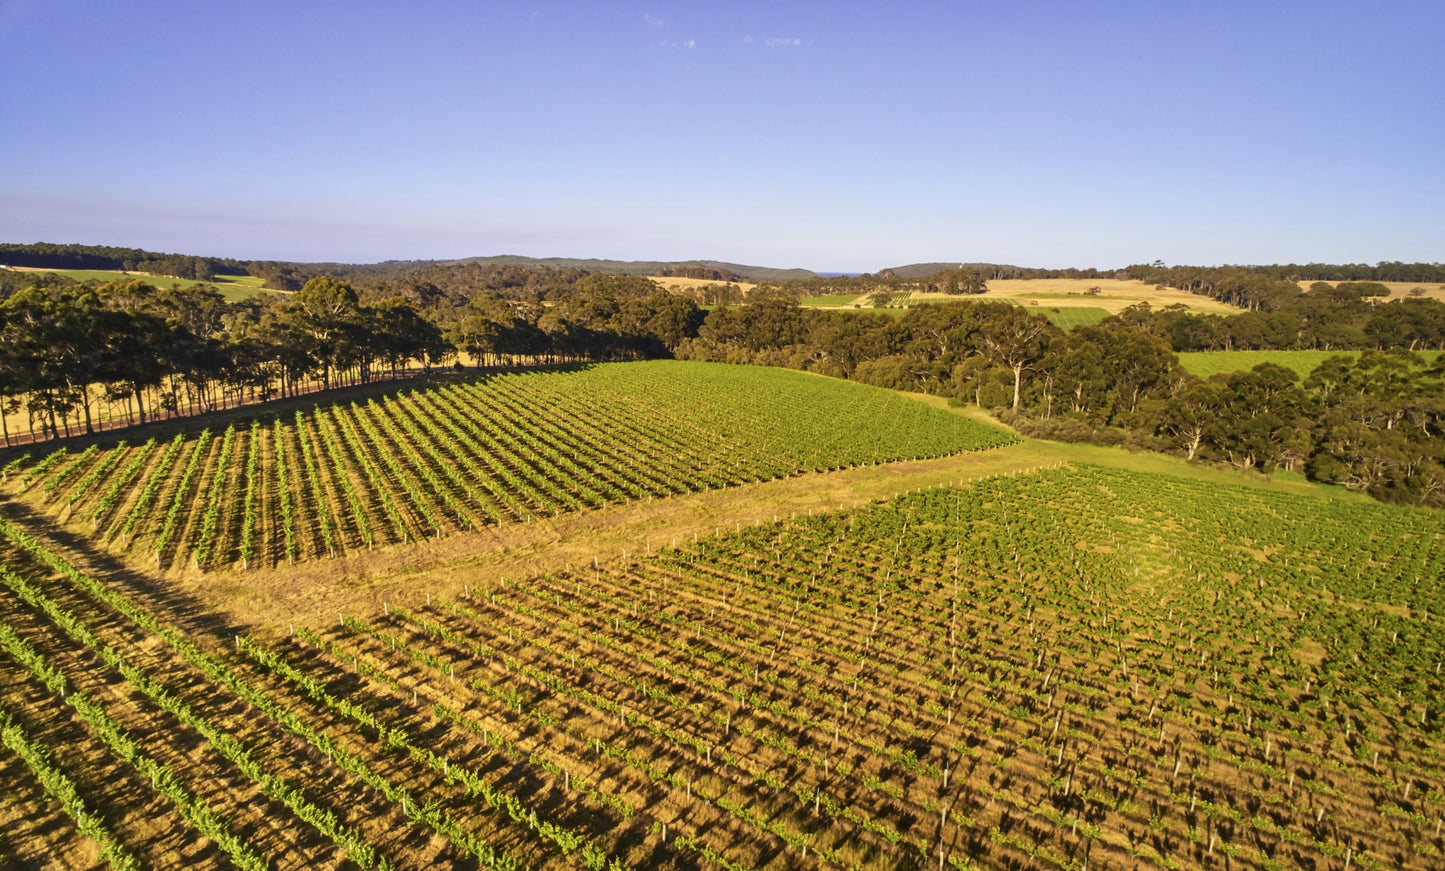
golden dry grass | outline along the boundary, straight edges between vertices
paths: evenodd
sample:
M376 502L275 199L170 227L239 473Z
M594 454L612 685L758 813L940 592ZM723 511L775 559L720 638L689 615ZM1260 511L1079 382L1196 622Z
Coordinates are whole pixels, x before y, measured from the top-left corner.
M1377 282L1384 285L1390 289L1390 295L1387 299L1394 300L1416 298L1409 293L1415 288L1420 288L1424 290L1423 298L1445 301L1445 284L1418 282ZM1300 281L1299 285L1303 290L1307 290L1316 282L1310 281ZM1340 282L1324 282L1334 287Z
M1157 309L1180 303L1192 311L1203 313L1236 314L1239 309L1205 296L1193 294L1173 288L1161 287L1134 280L1102 279L1014 279L989 281L981 298L1010 300L1026 306L1043 305L1054 307L1079 306L1104 308L1113 314L1133 305L1144 302ZM1096 294L1087 293L1096 286L1101 291ZM914 295L916 299L934 295Z
M661 288L670 292L677 293L689 291L710 285L721 285L729 283L715 280L678 277L647 276ZM756 286L756 283L746 282L733 282L734 286L738 287L746 297Z
M1189 293L1173 288L1161 287L1134 280L1101 279L1014 279L988 281L985 293L973 295L955 295L913 292L907 303L982 300L1005 300L1024 306L1044 306L1054 308L1077 307L1101 308L1114 315L1130 306L1144 302L1157 309L1178 304L1198 313L1238 314L1241 310L1208 297ZM848 309L870 306L869 294L864 294L834 308ZM1092 295L1086 291L1098 287L1100 292Z

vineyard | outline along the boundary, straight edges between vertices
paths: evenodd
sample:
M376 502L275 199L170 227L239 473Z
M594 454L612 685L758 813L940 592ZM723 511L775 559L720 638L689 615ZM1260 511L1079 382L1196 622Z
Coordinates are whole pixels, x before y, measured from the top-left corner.
M924 491L856 509L751 526L627 560L520 578L478 578L466 595L285 629L276 635L198 639L165 616L185 608L138 584L99 581L10 521L0 522L1 770L10 789L0 809L48 836L28 848L123 867L528 867L1431 868L1442 864L1445 766L1441 759L1445 639L1434 623L1445 608L1445 524L1437 514L1081 465ZM5 835L0 857L27 860L27 844ZM229 455L251 456L234 433ZM174 462L193 465L184 443Z
M505 374L358 402L320 406L284 418L258 419L136 443L122 441L11 459L3 465L3 492L147 568L209 570L279 565L611 505L861 464L942 455L1005 444L1009 435L879 389L773 369L659 361L598 366L580 370Z

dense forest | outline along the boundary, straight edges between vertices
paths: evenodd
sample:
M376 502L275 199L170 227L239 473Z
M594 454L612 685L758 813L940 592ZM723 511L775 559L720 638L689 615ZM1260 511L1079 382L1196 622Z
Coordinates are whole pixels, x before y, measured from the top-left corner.
M802 308L795 300L824 291L859 292L906 283L966 295L998 276L972 264L911 278L882 275L762 283L740 306L735 295L670 294L642 276L477 261L417 264L403 271L355 272L352 280L307 274L294 264L246 264L118 249L57 246L33 256L72 258L67 266L154 262L172 256L210 274L269 269L300 288L290 295L230 304L211 288L159 289L142 281L78 284L56 275L0 271L0 400L7 414L3 437L58 437L93 428L98 409L132 420L202 413L245 399L263 399L449 365L504 365L672 357L784 366L995 408L1013 426L1037 436L1128 445L1261 471L1296 470L1396 501L1445 506L1445 370L1414 352L1445 349L1445 304L1421 297L1385 302L1382 281L1442 281L1442 267L1427 265L1184 268L1130 267L1140 278L1229 301L1242 309L1228 316L1135 306L1095 326L1065 332L1017 305L986 301L914 306L899 319L875 313ZM1301 349L1364 352L1330 359L1303 379L1277 365L1199 380L1179 367L1176 352L1215 349Z
M57 269L114 270L205 281L217 275L248 275L263 278L267 289L295 292L311 277L329 276L359 285L374 285L393 281L428 267L455 267L465 270L498 267L535 271L552 270L563 272L692 278L726 283L750 280L793 280L813 276L808 270L760 267L711 261L686 261L682 262L591 260L568 258L537 258L509 255L441 261L396 260L367 264L352 264L329 262L297 263L206 257L161 253L122 247L43 243L21 244L0 242L0 266Z
M915 306L902 317L812 310L774 299L734 310L711 312L695 338L677 352L689 358L789 366L893 388L947 396L1000 411L1002 418L1027 434L1057 439L1126 445L1267 472L1279 469L1304 471L1314 478L1363 490L1385 500L1445 506L1445 368L1411 349L1445 347L1445 305L1425 299L1377 305L1365 329L1346 332L1329 350L1362 350L1358 355L1333 357L1300 382L1292 371L1267 363L1250 371L1199 379L1183 370L1162 323L1201 316L1167 312L1161 318L1141 306L1092 326L1065 332L1012 303L988 302ZM1219 319L1226 331L1254 322L1255 312ZM1276 346L1316 347L1307 333ZM1338 307L1342 320L1353 314L1358 300L1344 300Z

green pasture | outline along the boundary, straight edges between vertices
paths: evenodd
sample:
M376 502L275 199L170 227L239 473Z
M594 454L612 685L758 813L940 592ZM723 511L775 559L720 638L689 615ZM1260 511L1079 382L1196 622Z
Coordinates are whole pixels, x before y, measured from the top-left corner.
M858 298L859 294L836 294L801 298L800 303L803 306L826 307L835 307L848 305Z
M158 287L168 288L189 287L200 284L208 284L216 288L227 301L238 302L263 294L278 293L264 288L264 279L260 277L227 275L217 276L209 282L111 270L57 269L56 270L34 271L35 275L50 273L64 276L79 283L92 282L108 283L141 280Z
M1263 363L1271 363L1294 371L1300 380L1306 377L1328 357L1344 355L1352 358L1359 357L1360 351L1267 350L1242 350L1231 351L1186 352L1178 354L1182 367L1198 377L1205 378L1215 374L1247 371ZM1438 359L1440 352L1436 351L1417 352L1431 362Z
M1089 326L1096 325L1111 315L1105 308L1095 307L1076 307L1062 306L1058 307L1038 308L1035 312L1043 315L1054 325L1066 331L1079 326Z

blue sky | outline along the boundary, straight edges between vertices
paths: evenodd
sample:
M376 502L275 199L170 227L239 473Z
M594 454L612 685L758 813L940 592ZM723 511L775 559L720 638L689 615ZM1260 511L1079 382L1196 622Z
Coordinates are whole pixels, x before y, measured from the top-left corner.
M1155 260L1194 264L1445 259L1445 8L1437 2L1115 2L768 3L210 2L206 0L0 0L0 241L86 242L249 259L372 261L502 254L673 260L699 258L817 270L868 271L911 262L955 260L1105 268Z

